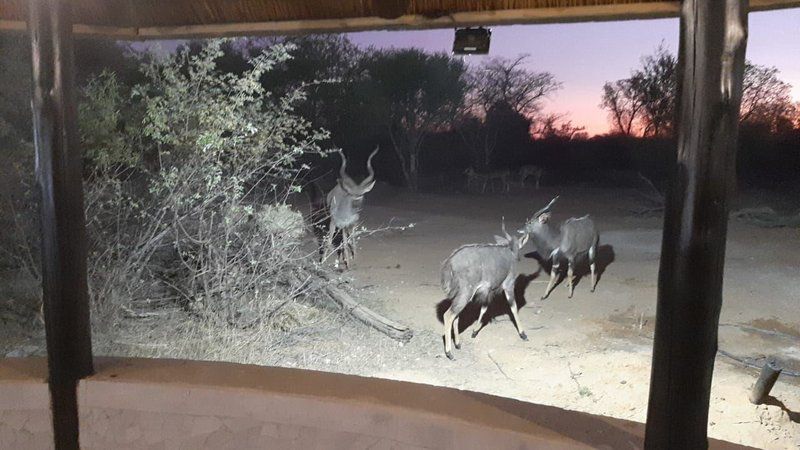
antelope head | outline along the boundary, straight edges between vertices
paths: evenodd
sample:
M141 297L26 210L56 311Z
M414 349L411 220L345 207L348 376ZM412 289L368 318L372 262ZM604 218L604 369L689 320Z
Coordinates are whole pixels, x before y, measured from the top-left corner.
M528 220L522 229L518 231L521 233L532 233L537 227L545 224L549 221L551 214L551 209L554 204L559 197L560 196L556 196L543 208L535 212Z
M368 176L360 183L356 183L346 172L347 159L341 149L338 151L342 159L342 163L339 172L339 179L338 181L343 190L349 195L358 199L362 197L373 188L376 182L374 174L374 170L371 163L372 159L379 150L377 146L374 151L368 156L367 165Z
M497 244L504 245L508 245L514 254L519 258L519 252L524 246L527 242L529 237L527 233L520 231L523 235L519 237L512 237L506 230L506 229L503 217L501 225L503 236L495 236L495 240Z

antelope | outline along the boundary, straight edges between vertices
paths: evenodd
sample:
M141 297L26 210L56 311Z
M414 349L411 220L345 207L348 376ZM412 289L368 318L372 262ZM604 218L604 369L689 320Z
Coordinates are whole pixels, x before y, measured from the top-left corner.
M340 260L344 262L345 268L349 269L355 256L355 249L351 237L352 232L359 219L365 193L373 189L375 182L374 171L371 163L372 159L379 150L377 146L367 159L367 166L368 176L360 183L356 183L346 172L347 159L341 148L338 152L341 157L342 161L336 186L327 194L326 203L329 215L329 228L324 244L325 254L329 255L333 252L334 236L339 232L341 237L341 244L337 248L337 257L335 265L338 269Z
M460 350L459 323L459 315L469 302L478 302L481 307L479 317L471 334L474 339L481 328L482 320L494 293L500 290L503 291L513 316L519 336L524 340L528 339L519 318L514 291L520 249L524 246L528 238L527 234L517 237L508 235L503 222L503 237L495 236L496 244L475 244L465 245L457 249L442 263L441 274L441 286L446 295L453 301L443 317L444 328L445 354L450 360L454 359L452 352L452 335L454 335L455 347Z
M537 166L533 165L526 165L519 168L518 173L518 177L520 185L524 186L525 182L528 177L533 176L535 181L535 186L538 190L540 186L540 180L543 174L543 169Z
M559 199L557 195L543 208L538 211L530 218L519 232L529 234L540 255L544 258L550 259L552 263L549 282L541 299L546 299L554 287L562 258L566 259L568 264L568 282L569 298L572 298L574 290L574 266L576 262L584 257L588 257L591 273L591 292L595 291L597 281L596 276L596 265L595 261L599 239L594 223L588 215L578 218L570 218L563 222L558 231L549 223L552 205Z
M472 185L473 181L477 181L481 186L481 193L485 193L487 184L488 183L493 193L494 191L494 181L498 179L501 183L501 191L508 192L510 188L509 180L511 175L509 169L498 170L484 173L476 172L474 168L470 167L463 172L467 175L467 190Z

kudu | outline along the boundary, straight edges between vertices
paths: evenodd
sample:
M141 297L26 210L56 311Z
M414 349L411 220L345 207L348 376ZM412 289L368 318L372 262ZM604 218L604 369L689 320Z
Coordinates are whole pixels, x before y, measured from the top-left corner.
M540 188L540 181L544 171L543 169L537 166L533 165L526 165L519 168L518 173L518 180L521 186L524 186L527 178L532 177L534 178L536 190Z
M504 237L495 236L496 244L474 244L462 246L456 250L442 263L441 276L441 287L452 302L443 317L444 326L445 354L450 359L454 359L452 352L452 335L454 335L456 349L460 349L459 324L459 315L469 302L477 302L481 307L478 319L474 326L472 337L476 337L481 327L483 317L495 293L502 290L504 293L513 316L519 336L524 340L528 339L519 319L514 290L520 249L524 246L528 238L524 233L521 237L513 237L507 234L504 223L502 228Z
M329 229L324 243L325 255L333 254L334 238L338 232L341 236L341 244L337 248L336 268L342 260L346 268L350 268L355 255L355 247L352 241L352 232L359 219L364 195L374 188L375 182L374 171L372 165L372 159L379 150L377 146L367 159L367 166L368 176L360 183L356 183L346 172L347 160L345 154L339 150L342 161L339 171L339 177L336 185L327 195L326 202L329 215Z
M591 292L594 292L597 281L596 274L596 260L599 237L594 224L588 215L578 218L570 218L562 223L558 231L549 222L551 214L551 208L558 198L558 195L543 208L536 212L519 232L528 234L541 257L551 261L550 279L542 299L547 298L554 287L559 270L561 260L566 258L568 265L568 279L569 299L574 293L574 264L584 257L588 257L591 273Z
M485 193L487 185L488 184L492 192L494 192L495 179L501 181L501 192L508 192L510 189L510 181L511 173L509 169L498 170L484 173L475 171L475 168L470 167L463 172L467 175L467 190L469 190L471 185L476 182L481 185L481 193Z

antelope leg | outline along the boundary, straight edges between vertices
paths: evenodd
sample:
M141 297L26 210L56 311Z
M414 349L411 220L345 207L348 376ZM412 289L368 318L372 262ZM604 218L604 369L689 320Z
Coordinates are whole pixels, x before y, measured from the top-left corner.
M453 322L454 344L456 349L460 349L461 347L459 331L459 318L460 317L456 316Z
M443 320L443 331L445 342L445 353L448 358L452 360L454 359L452 352L452 326L455 318L453 313L450 308L444 313Z
M572 261L568 261L568 292L569 290L568 298L572 298L574 290L574 274L573 265Z
M325 238L324 243L324 254L323 259L327 259L332 254L333 250L333 238L336 231L336 227L332 222L329 227L328 233Z
M475 338L482 327L482 320L484 315L488 308L488 305L483 305L485 306L481 306L481 308L478 319L475 323L472 334L472 338Z
M558 274L559 268L559 264L557 261L556 257L553 257L553 262L551 268L550 275L550 279L544 294L540 299L546 299L554 288Z
M351 257L349 245L350 237L349 228L342 228L342 240L341 249L344 262L346 269L350 269L351 265Z
M526 341L528 340L528 338L521 323L518 313L514 291L513 283L510 287L504 287L504 291L515 322L516 327L520 338Z
M594 292L596 287L597 282L596 265L595 259L596 255L596 244L590 248L589 253L590 264L591 276L591 281L592 285L591 288L591 292Z

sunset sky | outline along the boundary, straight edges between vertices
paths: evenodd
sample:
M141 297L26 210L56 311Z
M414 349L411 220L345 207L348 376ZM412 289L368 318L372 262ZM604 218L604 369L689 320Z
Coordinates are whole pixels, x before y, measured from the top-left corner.
M552 112L567 113L575 125L584 125L591 135L608 131L607 115L599 107L602 86L604 82L626 77L642 56L653 52L662 41L673 52L677 51L679 30L678 19L659 20L492 27L492 39L489 57L496 56L513 57L521 53L530 53L529 65L532 70L552 72L564 87L547 101L545 109ZM750 13L747 58L757 64L775 66L780 70L780 77L793 85L793 97L800 102L800 9ZM392 47L417 47L432 51L452 51L453 29L419 31L384 31L349 34L352 40L361 46ZM466 58L470 64L479 63L486 56L470 56Z

